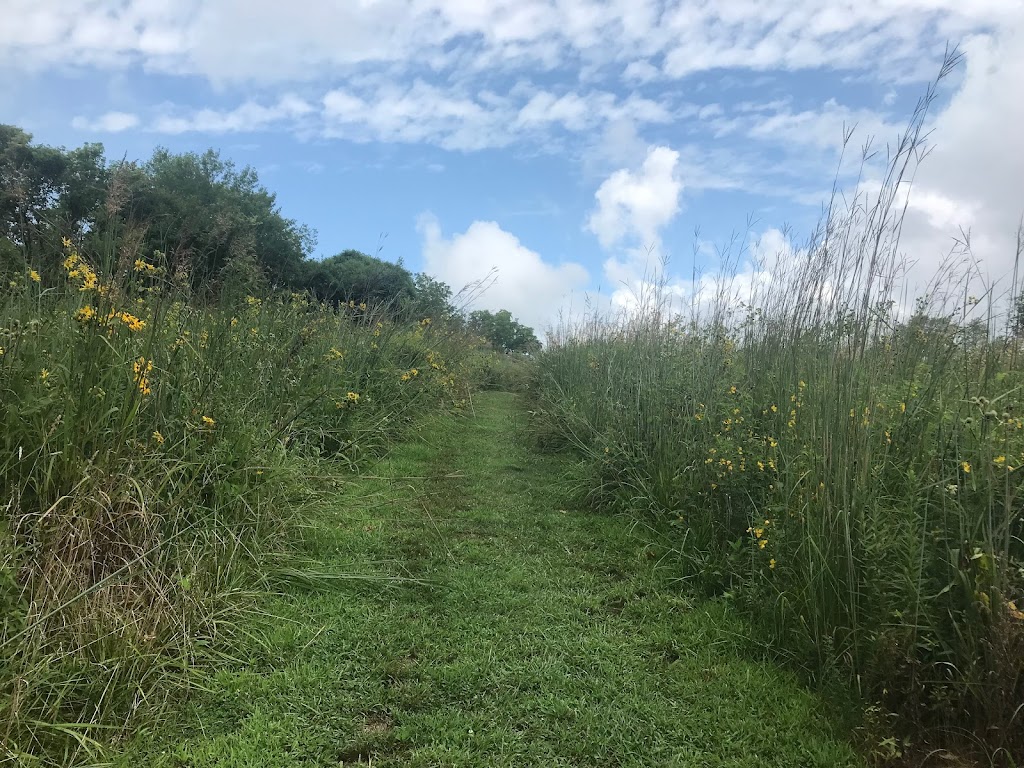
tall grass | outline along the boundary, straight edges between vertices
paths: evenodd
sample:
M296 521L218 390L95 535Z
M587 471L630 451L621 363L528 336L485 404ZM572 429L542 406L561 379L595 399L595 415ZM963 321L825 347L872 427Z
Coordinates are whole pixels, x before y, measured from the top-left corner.
M953 258L912 308L906 307L908 265L899 248L905 198L922 145L925 115L935 92L929 92L889 159L881 183L844 201L838 192L806 247L729 279L699 282L685 307L675 306L664 284L637 297L637 310L619 318L598 315L558 329L541 359L537 398L538 438L551 447L571 446L587 458L589 498L602 507L657 514L676 527L688 578L731 597L758 619L768 643L817 675L845 674L883 718L901 717L904 741L885 741L893 755L915 741L965 741L983 746L990 756L1024 756L1024 528L1019 495L1024 474L1024 429L1019 339L999 313L1003 305L991 290L980 299L968 295L970 272Z
M96 751L141 708L152 709L171 688L159 681L187 681L189 667L218 653L259 581L265 553L278 547L289 522L316 491L308 479L318 462L331 462L333 475L382 450L415 411L461 400L462 385L455 373L462 344L426 319L398 323L384 310L353 303L332 309L297 294L249 293L244 269L228 272L216 306L192 300L186 275L167 275L160 253L144 258L111 249L106 259L81 253L68 241L55 269L16 274L0 291L0 702L0 759L66 766Z

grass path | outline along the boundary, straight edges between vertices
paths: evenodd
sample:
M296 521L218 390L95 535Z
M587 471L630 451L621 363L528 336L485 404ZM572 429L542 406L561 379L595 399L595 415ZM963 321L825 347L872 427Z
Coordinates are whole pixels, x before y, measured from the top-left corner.
M858 764L850 748L830 731L820 702L783 670L752 660L743 630L720 606L691 602L671 580L672 572L626 520L567 508L560 460L529 453L514 437L515 404L512 395L490 394L478 399L475 418L434 421L344 494L337 506L311 525L308 544L324 576L292 582L255 623L252 647L234 651L245 661L214 672L204 691L156 735L140 734L119 765L275 767L302 766L609 766L837 766ZM329 579L331 573L386 575L390 582Z

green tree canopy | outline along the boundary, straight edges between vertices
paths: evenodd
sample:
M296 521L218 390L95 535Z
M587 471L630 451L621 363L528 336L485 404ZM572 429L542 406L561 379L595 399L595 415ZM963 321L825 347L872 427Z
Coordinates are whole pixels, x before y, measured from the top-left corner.
M402 265L385 261L351 249L317 262L308 262L306 266L306 286L319 300L337 303L350 301L392 305L397 312L415 297L415 284L412 276Z
M95 214L104 197L109 177L101 144L88 144L71 151L31 143L32 136L16 126L0 125L0 235L23 250L30 258L41 255L63 236L77 237L95 227Z
M163 250L176 266L187 265L196 283L215 278L232 259L255 259L265 270L272 283L292 286L299 281L302 263L312 246L313 236L307 228L281 215L274 196L260 184L256 172L248 167L239 170L212 149L201 155L191 153L176 155L158 148L139 173L126 174L129 186L124 216L148 223L146 242L149 250Z
M430 318L437 321L452 321L460 318L458 309L452 303L453 293L451 287L447 284L434 278L426 273L420 272L414 276L414 297L409 306L409 315L416 318Z
M478 310L471 313L469 317L469 326L471 330L489 341L495 349L513 352L534 352L540 348L540 343L535 334L533 329L516 321L508 310L501 310L495 313L485 310Z

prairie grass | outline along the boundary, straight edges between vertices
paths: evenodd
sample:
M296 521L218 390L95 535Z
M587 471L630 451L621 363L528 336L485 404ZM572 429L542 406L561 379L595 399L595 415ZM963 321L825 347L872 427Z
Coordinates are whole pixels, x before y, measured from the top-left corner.
M539 363L534 429L540 446L581 452L588 474L580 489L598 506L660 516L676 526L685 576L709 591L729 596L760 620L766 643L819 678L845 676L869 704L872 746L885 758L940 743L973 744L995 761L1024 758L1024 528L1019 497L1024 469L1020 342L994 287L973 298L968 245L965 241L916 302L907 307L911 283L899 240L909 185L922 150L930 91L890 155L878 185L862 184L851 198L836 193L817 232L800 248L748 268L749 254L732 252L733 277L697 281L684 305L666 284L648 286L626 316L594 315L557 329Z
M379 454L415 412L465 400L458 370L461 343L425 318L401 323L383 308L360 305L323 306L298 295L255 290L229 273L214 305L194 298L186 276L169 274L160 253L126 258L113 246L105 259L79 250L68 240L53 269L14 275L0 290L0 648L0 759L63 766L86 760L123 731L138 710L152 711L190 677L190 667L215 660L254 594L264 586L269 553L278 552L293 522L320 491L316 476L338 477L365 457Z

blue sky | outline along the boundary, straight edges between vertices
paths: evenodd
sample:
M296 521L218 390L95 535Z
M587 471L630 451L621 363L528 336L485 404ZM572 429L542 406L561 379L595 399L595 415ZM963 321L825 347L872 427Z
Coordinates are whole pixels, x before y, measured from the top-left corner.
M543 327L563 306L580 306L594 292L619 305L669 256L667 279L684 294L694 269L711 275L721 267L715 251L734 234L750 258L793 246L783 227L792 226L796 241L815 224L835 173L844 125L858 125L855 146L872 134L880 146L893 141L940 64L947 41L961 43L966 63L944 84L930 123L935 151L916 176L903 243L924 274L938 264L962 226L971 230L974 257L987 273L1001 278L1013 263L1016 230L1024 205L1024 164L1017 136L1024 112L1018 93L1024 78L1024 5L1018 0L874 0L867 2L640 0L294 0L218 0L0 0L5 21L0 31L0 121L21 125L43 143L71 146L100 140L111 158L146 158L158 144L176 151L215 149L238 164L254 166L286 214L318 231L318 257L352 247L435 274L458 288L496 268L497 279L477 306L509 308L527 323ZM855 185L854 176L844 172L840 185Z

